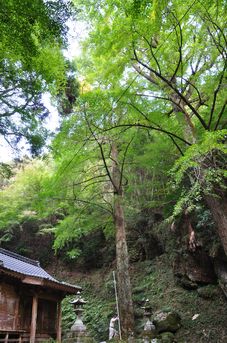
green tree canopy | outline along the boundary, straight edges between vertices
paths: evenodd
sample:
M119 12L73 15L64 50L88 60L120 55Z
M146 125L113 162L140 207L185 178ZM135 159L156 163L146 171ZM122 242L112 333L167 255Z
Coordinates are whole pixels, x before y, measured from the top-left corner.
M66 22L70 15L69 8L69 3L62 1L48 1L36 0L31 2L24 0L17 1L12 0L8 1L1 1L0 28L0 35L1 39L0 48L0 133L9 143L15 145L23 136L31 146L34 154L38 153L46 138L47 132L42 125L42 120L49 114L42 101L42 93L46 91L56 92L64 83L66 71L64 58L61 50L66 42L66 33L67 29Z
M175 176L179 179L180 173L184 188L180 204L182 214L188 208L193 208L192 203L204 199L212 212L224 247L227 252L227 236L225 178L226 152L225 148L226 138L226 102L225 87L227 44L225 33L226 1L208 1L204 3L195 0L191 2L167 1L134 1L116 2L111 0L98 2L77 0L75 3L81 11L81 17L91 22L89 37L84 44L85 55L81 62L87 82L91 84L92 89L107 89L118 92L118 97L100 112L99 121L95 118L89 119L100 132L116 128L139 127L158 133L169 139L169 143L177 148L180 159L176 166L180 171ZM119 112L116 122L107 125L103 124L103 119ZM91 110L100 105L100 98L94 99L88 106ZM194 197L195 187L199 197ZM123 103L126 110L120 111ZM219 207L222 214L217 215ZM209 149L205 147L209 141ZM183 162L183 168L179 167Z

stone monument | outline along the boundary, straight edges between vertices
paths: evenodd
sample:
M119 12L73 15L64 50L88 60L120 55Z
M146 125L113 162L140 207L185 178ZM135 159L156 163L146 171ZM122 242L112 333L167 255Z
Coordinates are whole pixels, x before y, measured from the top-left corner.
M142 308L144 311L144 315L145 323L142 335L143 337L143 342L146 343L152 343L156 341L154 339L156 335L156 329L153 323L150 319L152 312L152 307L151 307L149 299L146 299L144 306Z
M83 306L87 303L86 302L81 296L79 291L77 294L77 298L76 298L70 303L73 305L76 316L76 319L67 335L66 340L65 338L64 342L71 343L82 343L87 342L92 340L88 337L88 336L86 327L83 322L82 319L82 314L84 310Z

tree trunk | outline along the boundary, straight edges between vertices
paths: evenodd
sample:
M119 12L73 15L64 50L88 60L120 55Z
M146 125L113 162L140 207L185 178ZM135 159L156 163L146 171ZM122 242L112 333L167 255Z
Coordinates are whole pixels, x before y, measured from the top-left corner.
M128 251L127 246L125 229L124 214L122 204L122 199L120 195L115 195L114 208L114 217L116 232L116 248L117 270L117 284L118 288L119 304L120 318L123 338L127 338L133 332L134 328L134 319L132 299L132 295L130 278L129 273L129 268Z
M132 294L130 278L129 271L129 262L126 235L124 214L123 205L123 193L121 183L120 171L118 165L118 152L117 148L114 143L112 146L112 161L113 159L112 177L114 185L114 221L116 233L116 250L117 272L117 287L118 291L119 303L120 320L122 332L122 338L126 339L133 333L134 329L134 315L132 299Z
M227 257L227 200L225 195L224 194L220 195L215 195L209 194L211 195L204 195L205 200L211 212L216 225L219 236L226 255Z

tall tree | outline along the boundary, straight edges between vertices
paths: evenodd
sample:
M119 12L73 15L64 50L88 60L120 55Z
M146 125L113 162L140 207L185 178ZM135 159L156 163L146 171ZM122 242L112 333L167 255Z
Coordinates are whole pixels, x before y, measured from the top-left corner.
M118 150L116 143L112 143L111 148L111 158L113 162L112 171L112 181L114 188L114 193L113 216L115 226L116 238L116 247L117 269L118 290L119 304L121 328L122 328L123 337L126 338L133 334L134 330L134 318L132 298L132 292L129 271L129 260L127 243L126 236L126 229L124 209L124 201L122 179L123 181L123 168L120 169L119 165Z
M63 167L64 172L59 179L63 179L67 186L66 197L72 196L73 206L71 212L72 218L77 218L77 223L74 224L74 229L70 228L73 239L83 227L83 232L99 227L108 232L110 225L114 229L116 244L116 257L118 288L120 319L123 337L127 337L134 331L134 317L132 299L132 293L129 272L129 261L126 237L124 186L123 185L125 178L125 162L128 149L131 141L129 136L129 143L124 142L124 139L120 135L104 134L95 129L94 123L100 123L101 118L93 106L91 113L89 104L95 103L100 94L98 93L89 92L81 98L77 114L66 121L65 126L55 141L54 150L58 155L63 153L64 157L60 159L60 163L64 165L66 158L66 169ZM70 234L66 232L63 220L62 225L57 228L57 235L56 246L60 246L66 242L69 238ZM105 91L106 103L112 98ZM74 156L70 158L69 149ZM107 119L114 121L114 117ZM69 176L71 173L73 170L73 175ZM105 119L102 124L105 125ZM62 229L64 226L64 233Z
M226 157L225 139L226 131L226 107L225 86L227 43L224 29L226 14L226 2L221 0L203 3L196 1L189 2L177 1L133 1L117 2L109 0L98 2L76 0L77 6L83 9L83 17L88 18L92 23L91 31L89 37L85 43L86 54L92 69L90 75L90 80L95 80L99 86L122 87L122 92L114 106L114 110L122 102L127 103L129 109L120 125L122 127L138 126L166 135L179 151L179 156L183 156L178 163L178 180L188 178L188 191L192 202L194 189L202 195L213 215L224 250L227 255L227 223L226 212L227 201L225 185L226 177L225 171ZM183 212L188 205L189 197L183 196L186 201L181 201ZM88 72L90 68L85 68L89 79ZM208 140L210 144L206 146Z

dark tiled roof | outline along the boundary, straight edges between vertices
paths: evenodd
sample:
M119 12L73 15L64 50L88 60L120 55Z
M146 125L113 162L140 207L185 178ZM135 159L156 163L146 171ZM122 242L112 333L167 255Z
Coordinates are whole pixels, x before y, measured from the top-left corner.
M26 275L31 276L38 277L55 281L57 281L43 269L40 266L39 262L22 256L4 249L0 248L0 259L3 263L4 264L0 263L4 268Z
M71 285L67 283L58 281L49 274L40 266L39 262L28 258L7 250L0 248L0 268L6 269L6 270L14 272L21 275L34 277L35 278L46 280L46 284L64 290L68 290L71 294L72 292L82 288L80 287Z

